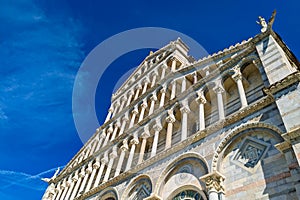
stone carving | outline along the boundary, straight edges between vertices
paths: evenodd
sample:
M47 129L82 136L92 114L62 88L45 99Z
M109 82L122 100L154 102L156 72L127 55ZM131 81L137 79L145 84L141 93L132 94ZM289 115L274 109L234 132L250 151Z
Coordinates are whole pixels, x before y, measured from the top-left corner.
M266 18L264 18L260 16L258 17L259 19L259 21L256 21L258 25L259 24L262 28L261 27L261 32L265 32L269 29L271 29L275 19L276 14L276 10L274 10L271 17L268 22L268 24L265 19Z
M56 178L56 177L60 170L60 167L58 167L58 168L55 172L53 176L50 178L41 178L42 181L43 179L43 181L48 183Z
M223 192L224 194L224 187L223 183L225 179L219 172L215 171L200 178L204 183L205 181L206 187L208 192Z

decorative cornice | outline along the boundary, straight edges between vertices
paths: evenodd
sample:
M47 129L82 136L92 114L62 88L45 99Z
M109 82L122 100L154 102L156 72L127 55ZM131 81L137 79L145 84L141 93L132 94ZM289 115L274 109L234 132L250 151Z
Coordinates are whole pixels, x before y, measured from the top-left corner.
M300 72L298 71L294 73L289 75L283 79L271 85L267 88L264 89L264 92L267 93L275 94L280 91L293 84L300 81Z

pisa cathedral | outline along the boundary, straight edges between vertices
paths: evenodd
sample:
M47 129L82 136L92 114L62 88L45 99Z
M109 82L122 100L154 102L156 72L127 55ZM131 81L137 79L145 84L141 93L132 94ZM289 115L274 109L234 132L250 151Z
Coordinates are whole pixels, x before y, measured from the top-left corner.
M168 200L204 200L269 199L292 200L300 199L300 86L300 65L296 58L277 33L272 30L272 22L267 23L260 17L261 32L254 37L198 60L188 55L189 47L180 39L171 42L154 53L150 53L116 92L112 95L110 108L104 124L98 128L94 134L58 175L48 180L49 185L43 197L44 200Z

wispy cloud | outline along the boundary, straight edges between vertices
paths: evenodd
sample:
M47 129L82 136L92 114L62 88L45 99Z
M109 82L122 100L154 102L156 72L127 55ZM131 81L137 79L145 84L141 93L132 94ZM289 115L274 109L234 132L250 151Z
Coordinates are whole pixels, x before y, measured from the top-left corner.
M42 172L38 174L34 175L29 174L21 172L10 171L6 170L0 170L0 190L5 190L10 187L14 186L18 186L34 190L44 191L47 186L47 183L43 182L40 178L51 177L54 173L54 171L58 168L54 168ZM63 169L64 166L59 167Z
M74 133L71 109L72 88L75 75L84 57L81 41L81 33L83 29L80 23L64 13L49 13L39 1L29 0L21 0L15 1L6 0L1 1L0 12L0 124L0 169L17 169L12 171L6 170L0 170L0 199L24 199L21 193L27 193L26 199L36 199L43 191L47 185L39 179L43 176L48 176L47 172L53 172L53 169L32 176L38 169L48 168L50 161L54 163L64 163L67 156L61 158L57 156L63 143ZM20 195L14 191L21 189ZM30 173L22 173L23 170Z

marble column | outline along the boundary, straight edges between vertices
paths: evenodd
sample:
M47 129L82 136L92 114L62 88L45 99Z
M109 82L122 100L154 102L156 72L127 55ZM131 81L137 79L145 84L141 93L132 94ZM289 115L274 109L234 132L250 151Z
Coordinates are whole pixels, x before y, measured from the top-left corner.
M157 77L158 76L157 72L154 72L152 76L151 87L151 88L155 86Z
M127 170L131 169L131 167L134 156L136 146L139 142L137 137L136 136L129 142L131 143L131 147L127 163L125 170L125 171L129 171Z
M181 141L185 140L187 138L188 130L188 114L190 111L189 106L188 108L188 103L184 103L182 107L180 109L182 115L181 128Z
M65 187L63 183L59 183L59 186L57 187L58 189L57 196L56 194L55 200L60 200L60 199L65 188Z
M197 101L199 105L199 111L198 115L199 113L198 119L199 117L198 121L199 119L199 129L200 131L205 129L205 116L204 105L206 102L206 100L204 96L202 95L201 95L197 98L196 102Z
M197 74L196 71L193 75L193 84L196 84L198 80L197 79Z
M155 156L156 155L158 142L159 136L159 132L161 131L162 127L160 123L156 123L158 124L154 125L153 130L154 128L155 134L154 132L154 137L152 146L151 157Z
M237 83L238 90L241 103L241 108L244 108L248 106L247 100L243 85L242 80L242 74L239 72L238 72L233 75L232 76L233 80Z
M182 81L181 92L184 92L186 89L186 78L184 77L183 76Z
M177 62L176 58L172 58L171 71L174 72L176 71L176 62Z
M65 197L69 189L70 185L70 180L64 180L64 187L65 187L63 192L61 196L61 199L65 199Z
M111 117L113 112L114 111L112 107L110 107L108 111L109 111L104 123L105 123L110 120Z
M131 101L133 97L134 93L131 89L128 93L128 98L126 106L130 105Z
M143 83L144 83L143 90L142 89L142 94L144 94L146 92L149 82L148 78L147 80L146 78Z
M82 182L81 186L79 190L79 195L83 194L84 192L84 190L90 175L92 172L92 164L91 161L88 165L88 166L85 171L85 176Z
M219 200L219 195L221 196L225 194L224 191L224 180L225 180L224 176L219 173L220 172L215 171L213 172L205 175L200 178L200 180L204 182L206 184L206 188L208 192L209 198L209 200Z
M125 104L127 100L125 96L122 96L121 100L121 104L119 110L120 113L124 107Z
M114 105L114 110L112 116L112 117L116 117L115 116L117 113L118 109L120 105L119 101L118 103L117 101Z
M164 79L166 72L166 71L168 67L166 64L163 64L162 68L161 79Z
M139 155L138 164L142 163L144 158L145 149L146 147L147 140L150 136L150 133L148 128L146 127L144 127L144 131L141 135L142 141Z
M92 166L93 170L92 168L92 172L88 182L87 186L85 190L85 192L88 192L91 188L93 181L95 177L96 173L100 166L100 159L101 158L97 157L94 164Z
M218 87L214 88L215 93L216 91L217 97L218 110L219 116L219 120L223 120L225 117L224 105L223 101L223 97L222 92L223 94L224 90L222 86L216 86Z
M129 121L128 114L127 112L124 117L122 119L122 124L119 132L119 136L123 134L124 132L125 127L127 122Z
M119 175L122 168L123 163L126 153L127 152L129 148L127 143L127 139L125 139L124 141L123 139L123 144L120 149L121 149L120 157L119 158L115 173L114 177L118 176Z
M105 140L106 136L105 130L102 130L102 134L99 135L99 141L97 146L96 151L100 149L102 145L104 140Z
M91 148L89 147L87 147L85 153L84 159L86 159L88 157L91 150Z
M120 126L120 122L118 121L114 124L114 128L112 136L110 140L111 141L113 141L117 135L117 132Z
M160 90L161 94L160 105L159 106L160 108L164 106L165 97L166 93L166 87L165 86Z
M177 85L176 80L173 80L172 84L171 95L170 100L174 99L176 95L176 83Z
M102 146L104 146L102 147L106 146L109 140L110 136L113 131L112 125L110 125L106 130L106 137L104 141Z
M151 95L153 96L150 97L151 102L149 111L149 115L150 115L154 112L155 102L157 101L157 97L155 93Z
M94 183L94 184L93 188L97 187L100 183L101 178L104 170L105 165L108 163L108 154L107 150L104 154L103 158L101 160L101 164L99 169L98 172L96 179Z
M173 115L173 110L169 110L168 113L168 115L166 119L167 125L166 141L165 145L165 149L167 149L171 147L172 141L173 125L173 124L176 120L174 114Z
M99 139L98 138L94 138L94 142L92 143L91 148L90 155L92 155L94 153L98 143L99 143Z
M141 110L140 115L138 121L139 122L143 120L144 116L145 110L147 107L147 101L143 101L143 103L141 105Z
M128 128L134 127L133 126L135 122L135 119L138 113L138 109L136 107L132 110L132 114L130 123Z
M103 180L103 183L108 181L109 179L109 177L111 172L112 166L113 168L114 161L117 156L117 148L118 147L114 146L112 151L109 155L109 162L107 166L106 172Z
M135 101L139 96L140 90L142 89L141 85L137 85L136 90L135 96L134 99Z
M71 179L69 189L67 194L66 195L65 199L70 199L70 197L72 193L73 189L75 185L78 180L78 176L76 173Z
M83 168L82 166L81 171L78 176L79 177L77 182L76 183L76 184L73 191L70 199L74 199L77 195L78 190L81 184L82 179L85 177L84 166Z

